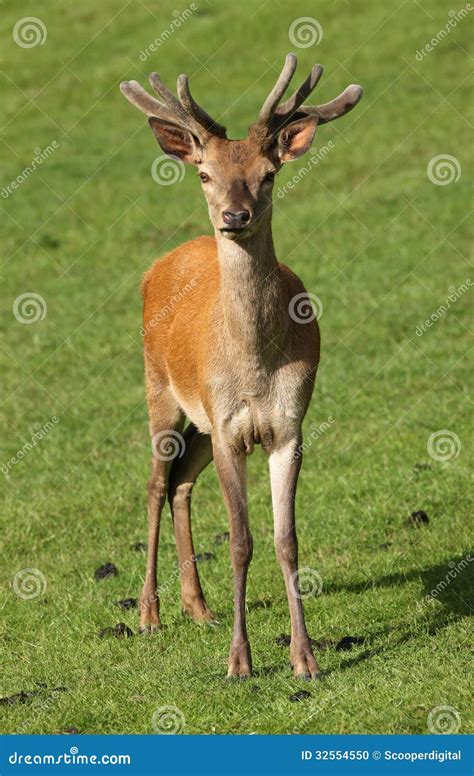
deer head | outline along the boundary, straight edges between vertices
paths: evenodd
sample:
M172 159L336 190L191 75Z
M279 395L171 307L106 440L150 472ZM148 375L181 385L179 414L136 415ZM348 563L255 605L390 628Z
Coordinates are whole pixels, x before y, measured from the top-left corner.
M357 104L362 95L362 87L350 84L338 97L327 103L311 107L303 104L318 82L324 69L316 64L308 77L292 96L283 103L279 103L296 69L296 55L289 53L279 78L263 104L258 119L249 129L248 137L244 140L227 140L225 128L212 119L195 101L191 95L187 76L180 75L177 82L178 99L167 89L156 72L150 75L150 83L163 100L159 101L150 95L135 81L123 82L120 87L125 97L148 116L148 122L158 142L165 153L197 167L209 209L210 218L215 230L230 239L244 239L259 229L263 223L271 218L271 199L274 178L284 163L293 161L303 155L311 145L317 126L343 116Z

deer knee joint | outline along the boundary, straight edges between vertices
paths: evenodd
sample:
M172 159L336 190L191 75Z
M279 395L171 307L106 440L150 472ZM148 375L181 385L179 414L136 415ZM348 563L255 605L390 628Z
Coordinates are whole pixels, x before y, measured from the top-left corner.
M297 544L296 537L293 533L289 535L279 536L275 537L275 547L277 558L280 563L291 564L297 564Z
M147 486L148 494L151 498L154 498L160 505L164 502L166 495L166 487L165 483L161 479L157 479L152 477L148 482Z
M192 493L194 482L186 482L176 483L170 482L168 497L171 505L174 506L184 505L189 502Z
M250 532L245 532L241 536L233 537L231 545L231 553L233 564L236 566L247 566L251 560L253 552L253 539Z

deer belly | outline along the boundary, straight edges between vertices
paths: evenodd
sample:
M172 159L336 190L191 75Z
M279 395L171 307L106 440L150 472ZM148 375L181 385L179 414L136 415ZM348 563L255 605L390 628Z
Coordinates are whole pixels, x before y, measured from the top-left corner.
M184 396L172 382L171 389L173 394L179 406L189 419L198 429L201 433L210 434L211 432L211 425L202 403L198 395L189 395Z

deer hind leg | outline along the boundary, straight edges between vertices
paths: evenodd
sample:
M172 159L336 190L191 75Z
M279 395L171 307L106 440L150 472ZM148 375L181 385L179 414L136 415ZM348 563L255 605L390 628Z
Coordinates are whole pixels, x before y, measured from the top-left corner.
M213 457L211 441L209 435L201 435L192 423L184 431L185 452L182 458L176 458L173 462L169 478L168 497L172 513L178 556L181 584L181 593L183 610L192 616L196 621L213 620L214 616L207 605L201 586L195 560L191 524L191 495L194 484L198 476L211 461Z
M162 390L155 386L148 374L147 387L150 422L150 431L152 438L152 448L151 473L148 483L148 542L146 576L140 599L140 629L142 633L152 631L160 627L159 602L157 587L157 559L161 516L166 497L168 479L171 461L185 447L181 433L184 423L184 415L167 389Z
M287 593L291 623L290 661L293 667L295 676L307 679L316 677L319 672L318 665L314 657L306 628L301 597L298 586L298 552L295 522L295 501L297 481L301 465L301 451L300 438L295 438L278 448L270 454L269 462L275 530L274 534L276 554L283 573Z

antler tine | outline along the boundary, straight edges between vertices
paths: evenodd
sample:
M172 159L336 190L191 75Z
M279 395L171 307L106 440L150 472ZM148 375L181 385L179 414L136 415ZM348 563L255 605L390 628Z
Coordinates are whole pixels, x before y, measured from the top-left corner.
M169 109L171 110L184 126L188 126L192 124L194 129L196 129L196 123L191 115L190 116L181 103L164 84L158 74L154 72L150 74L149 79L150 83L158 94L162 97Z
M298 112L307 115L316 115L320 118L318 124L322 124L327 123L344 115L354 108L361 98L363 93L362 86L355 84L351 84L339 95L331 101L327 103L315 106L301 106Z
M201 126L214 135L224 138L226 138L226 128L218 123L205 111L196 103L190 92L188 75L182 74L178 77L177 84L178 95L183 105L188 112Z
M320 79L323 72L323 67L319 64L315 64L308 77L295 93L286 101L277 107L276 112L280 124L284 123L304 102L316 86Z
M295 54L289 53L286 57L284 66L276 83L266 99L261 109L258 120L259 124L268 125L280 100L289 84L296 68L297 60Z
M166 120L175 121L174 115L167 107L150 95L146 91L136 80L121 82L120 89L123 95L134 105L147 115L165 119Z

